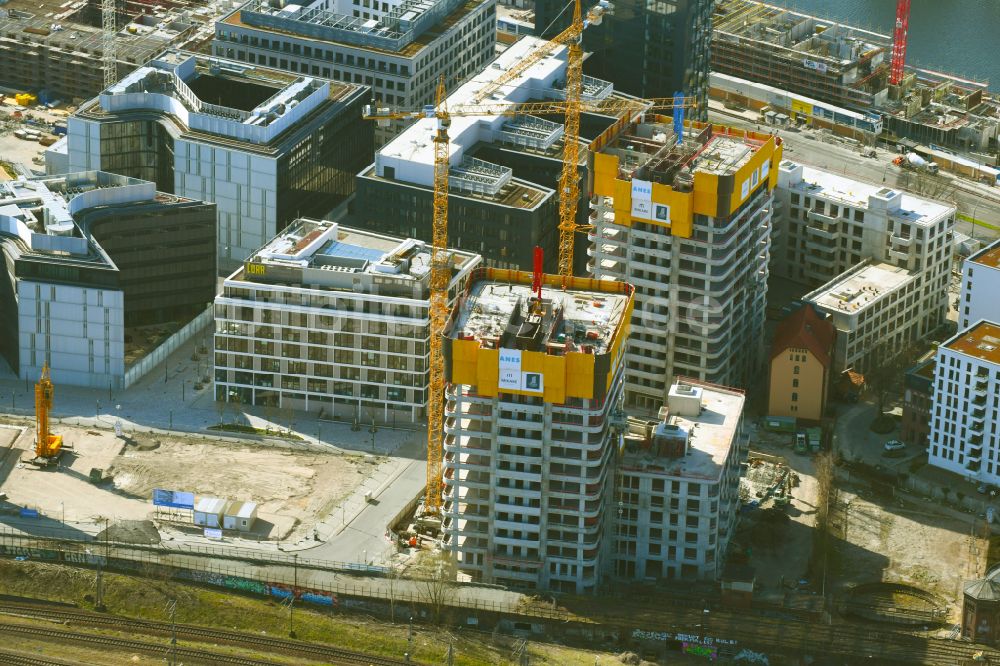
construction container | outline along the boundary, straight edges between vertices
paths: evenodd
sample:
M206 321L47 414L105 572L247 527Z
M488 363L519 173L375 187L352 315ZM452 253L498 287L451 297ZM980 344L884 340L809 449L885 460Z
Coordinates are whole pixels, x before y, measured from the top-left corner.
M762 427L768 431L790 433L794 432L796 427L796 417L767 416L762 418L761 423Z
M199 499L194 508L193 515L193 521L195 525L213 528L218 528L222 527L222 517L226 507L227 501L221 498L203 497Z
M19 93L15 95L15 100L18 105L26 107L31 106L37 103L37 96L31 93Z

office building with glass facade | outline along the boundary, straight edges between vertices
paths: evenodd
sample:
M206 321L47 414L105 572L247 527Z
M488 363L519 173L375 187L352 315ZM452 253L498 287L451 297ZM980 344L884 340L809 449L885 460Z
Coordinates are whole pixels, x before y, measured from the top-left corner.
M373 143L372 124L361 119L361 106L368 96L367 88L169 50L81 106L68 123L68 163L71 170L99 169L152 181L163 192L218 204L217 258L220 270L231 270L299 215L325 216L354 192L354 175L370 162Z
M45 362L50 366L53 380L59 384L122 389L128 357L141 355L143 349L131 350L126 332L129 327L171 322L180 327L211 303L215 285L215 205L157 193L153 183L102 172L87 172L0 184L0 352L17 376L36 381Z
M222 293L215 299L215 388L217 401L314 412L329 418L384 423L412 423L424 417L429 379L429 312L430 248L422 242L348 228L329 221L299 219L278 235L225 281ZM454 300L481 259L476 254L448 251L452 268L449 298Z
M589 26L584 32L584 49L592 53L585 63L585 73L611 81L621 92L642 97L666 97L680 91L696 99L696 108L688 112L691 117L702 121L707 119L707 103L713 0L614 0L612 11L603 18L601 25Z

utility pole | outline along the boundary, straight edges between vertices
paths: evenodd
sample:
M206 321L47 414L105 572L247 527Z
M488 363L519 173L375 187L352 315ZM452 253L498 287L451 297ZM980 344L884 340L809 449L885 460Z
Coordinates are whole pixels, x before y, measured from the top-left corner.
M297 588L297 566L298 552L293 555L293 587L291 595L289 599L289 637L295 639L296 635L294 628L294 605Z
M454 656L453 643L449 642L447 654L446 661L447 666L454 666Z
M168 608L171 626L170 656L168 660L169 666L177 666L177 657L176 653L177 645L176 624L175 619L176 607L177 603L175 598L169 602Z

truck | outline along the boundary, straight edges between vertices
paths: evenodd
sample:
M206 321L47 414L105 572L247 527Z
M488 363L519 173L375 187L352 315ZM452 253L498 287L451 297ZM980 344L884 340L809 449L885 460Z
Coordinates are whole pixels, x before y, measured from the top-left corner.
M908 170L921 171L933 174L939 173L939 165L933 162L930 162L914 152L909 152L898 156L893 160L892 164Z

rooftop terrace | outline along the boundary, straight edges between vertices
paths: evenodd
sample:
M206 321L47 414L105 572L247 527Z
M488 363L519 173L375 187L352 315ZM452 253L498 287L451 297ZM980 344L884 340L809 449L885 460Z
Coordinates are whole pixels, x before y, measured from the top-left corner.
M1000 324L986 321L981 321L948 341L944 346L949 349L985 361L996 364L1000 364Z
M352 277L364 274L404 281L427 282L430 274L431 248L422 241L390 237L363 230L345 227L330 221L301 218L295 221L257 252L229 279L271 283L278 282L322 289L352 289L356 286ZM476 254L449 250L453 270L460 270L478 259Z
M853 314L865 309L884 296L902 287L916 278L905 269L888 264L864 264L840 276L806 296L805 299L829 310Z

